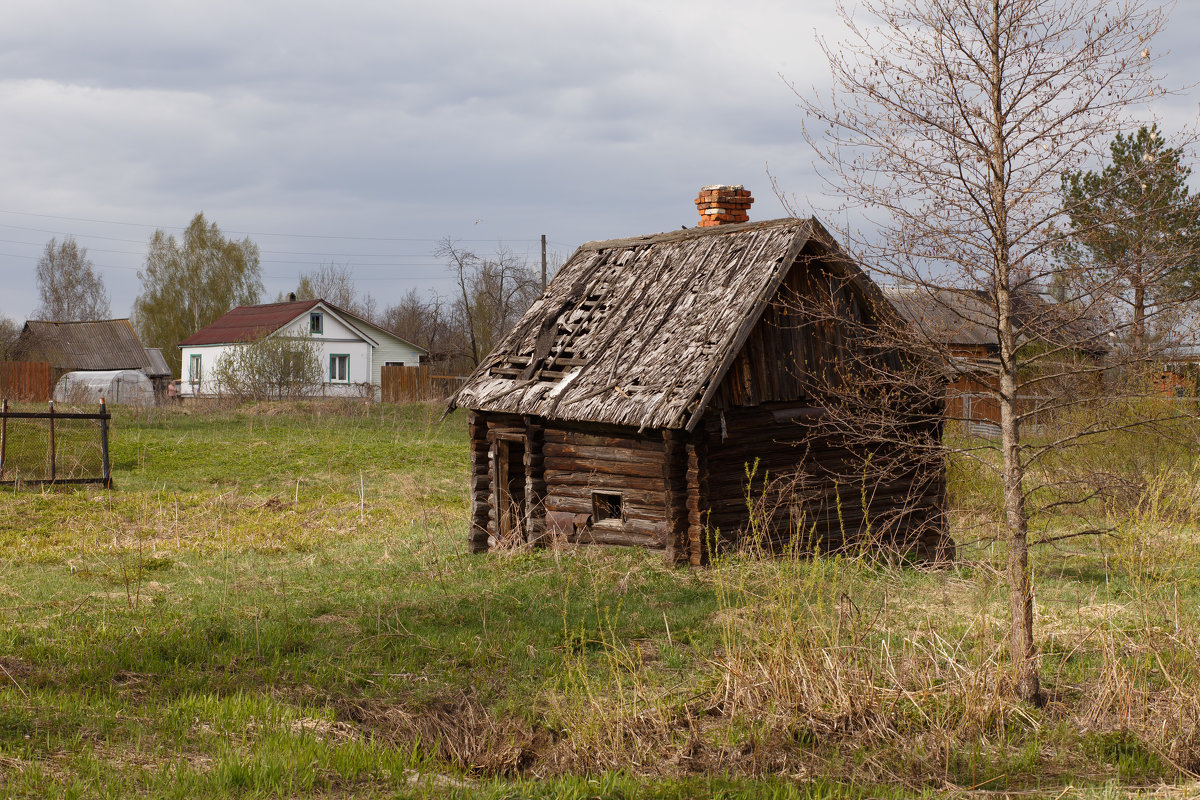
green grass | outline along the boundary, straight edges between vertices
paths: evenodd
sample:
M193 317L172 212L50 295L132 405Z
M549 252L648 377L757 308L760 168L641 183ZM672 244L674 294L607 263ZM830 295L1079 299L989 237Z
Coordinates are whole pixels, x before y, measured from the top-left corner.
M945 571L898 570L867 559L729 557L708 570L666 568L656 554L618 547L466 554L466 422L432 407L266 405L236 411L119 413L111 442L116 490L5 491L0 497L0 795L19 797L706 797L826 798L942 796L988 790L1096 797L1187 781L1200 764L1200 555L1194 526L1130 515L1122 540L1084 538L1036 551L1039 641L1051 702L1042 710L1016 705L1005 692L1005 585L996 570L1002 551L986 540L965 549L963 564Z

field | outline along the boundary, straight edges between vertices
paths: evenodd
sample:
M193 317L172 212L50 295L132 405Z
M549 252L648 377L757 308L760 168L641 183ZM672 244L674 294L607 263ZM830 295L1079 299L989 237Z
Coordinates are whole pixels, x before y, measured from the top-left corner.
M730 557L706 570L666 568L657 554L610 548L515 550L475 557L466 554L466 421L429 406L269 404L231 410L118 413L111 450L116 489L3 490L0 494L0 797L430 797L497 798L1042 796L1046 797L1200 796L1200 573L1192 441L1168 451L1142 439L1107 443L1090 455L1130 479L1126 499L1052 517L1039 539L1095 528L1109 533L1058 540L1035 548L1038 638L1049 703L1040 709L1014 703L1007 691L1002 554L984 520L995 503L978 474L959 464L952 471L962 562L949 570L917 570L869 557Z

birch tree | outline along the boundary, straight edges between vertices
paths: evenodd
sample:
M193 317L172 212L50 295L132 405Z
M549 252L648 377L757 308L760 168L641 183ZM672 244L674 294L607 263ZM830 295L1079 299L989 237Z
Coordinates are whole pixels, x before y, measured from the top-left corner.
M211 223L199 212L185 229L181 241L159 229L151 238L144 268L137 273L143 288L134 305L135 323L144 344L161 348L175 375L180 374L179 342L235 307L258 303L262 290L259 247L247 237L239 241L226 238L215 223Z
M1029 441L1021 428L1034 414L1019 401L1034 381L1051 382L1088 370L1062 333L1084 322L1112 322L1096 291L1080 306L1058 308L1035 323L1022 313L1052 271L1053 254L1063 243L1061 176L1090 162L1117 131L1135 129L1134 110L1160 92L1151 41L1166 23L1161 6L1142 0L859 0L853 7L839 6L847 37L838 43L821 42L833 79L829 95L797 91L806 118L806 138L814 147L830 189L845 201L838 211L863 223L839 234L883 280L908 286L928 304L970 294L984 315L968 321L989 328L999 351L990 368L1001 422L994 460L974 453L993 467L1003 490L1002 532L1007 546L1010 627L1009 646L1015 694L1029 702L1043 702L1034 628L1034 598L1029 561L1030 519L1038 510L1028 471L1057 447L1055 442ZM956 368L936 330L921 322L903 331L904 344L944 361L948 376ZM945 304L943 319L961 313L958 306Z
M106 319L110 314L110 301L102 279L95 271L94 263L88 258L86 248L79 247L73 238L67 237L61 242L51 238L36 266L37 284L41 303L32 318L42 320L72 322Z

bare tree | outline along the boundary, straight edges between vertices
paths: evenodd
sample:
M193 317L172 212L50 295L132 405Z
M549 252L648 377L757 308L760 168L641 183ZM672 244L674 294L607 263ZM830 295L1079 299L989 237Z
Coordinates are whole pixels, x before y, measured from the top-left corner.
M110 316L110 302L101 277L95 271L94 264L87 256L87 250L78 246L73 238L68 237L60 243L55 239L50 240L37 264L36 274L41 304L34 314L33 319L70 322L104 319Z
M423 300L415 288L409 290L398 303L385 308L378 323L396 335L425 349L435 358L444 352L449 333L445 299L435 292L430 292L429 300Z
M7 317L0 317L0 361L9 360L14 357L16 344L21 332L21 327L19 324Z
M452 307L453 326L457 352L474 368L486 356L505 333L512 327L541 291L540 274L513 252L502 250L489 257L483 257L462 248L447 237L438 247L434 254L446 261L456 283L457 294Z
M1021 429L1039 413L1022 404L1022 393L1067 382L1092 369L1072 343L1080 325L1117 325L1100 299L1106 287L1097 285L1077 306L1048 308L1032 302L1052 270L1053 254L1062 243L1060 176L1083 165L1118 131L1135 127L1130 110L1160 91L1150 70L1155 60L1149 44L1166 22L1160 6L1144 0L860 0L855 11L839 6L849 37L835 46L821 42L833 75L833 91L826 100L800 93L801 106L810 117L805 136L818 152L831 187L846 199L843 210L858 209L866 232L842 231L841 236L883 277L910 287L927 307L940 307L939 319L983 326L995 340L996 359L986 363L1000 416L998 453L993 463L1003 490L1011 621L1009 646L1017 695L1036 703L1042 698L1033 629L1033 596L1029 563L1029 526L1037 489L1029 480L1031 467L1063 442L1028 442ZM941 361L948 377L961 370L935 325L925 316L904 332L905 344ZM1068 439L1096 431L1086 424ZM956 300L972 297L969 314Z
M295 399L319 393L322 385L323 375L318 342L306 335L268 335L255 341L228 349L218 359L214 368L213 379L220 393L242 400Z
M321 266L314 272L302 274L296 291L297 299L321 299L375 323L378 314L376 300L368 294L360 292L353 278L353 269L348 265L331 262Z

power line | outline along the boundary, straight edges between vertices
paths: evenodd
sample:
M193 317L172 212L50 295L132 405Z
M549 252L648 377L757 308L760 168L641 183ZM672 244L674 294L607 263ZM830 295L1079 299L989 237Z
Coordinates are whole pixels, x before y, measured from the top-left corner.
M353 277L354 282L366 282L409 281L415 278L424 279L436 279L444 276L438 273L427 273L398 275L383 277L362 277L357 275ZM140 266L128 266L105 264L93 264L97 269L108 270L137 271L143 268ZM408 264L374 265L379 266L432 268L444 270L445 264ZM296 280L300 275L296 273L287 275L275 274L263 274L261 278L277 280ZM16 258L28 260L37 260L40 256L0 252L0 258Z
M329 234L310 234L261 232L226 229L222 233L249 236L265 236L285 238L324 239L359 241L429 242L440 243L445 237L436 238L418 237L386 237L352 236ZM168 226L149 224L45 214L0 209L1 214L78 222L183 231L187 226ZM462 238L450 237L455 242L515 242L536 243L539 239L526 239L497 237L491 238ZM25 228L29 230L39 230L32 228Z

